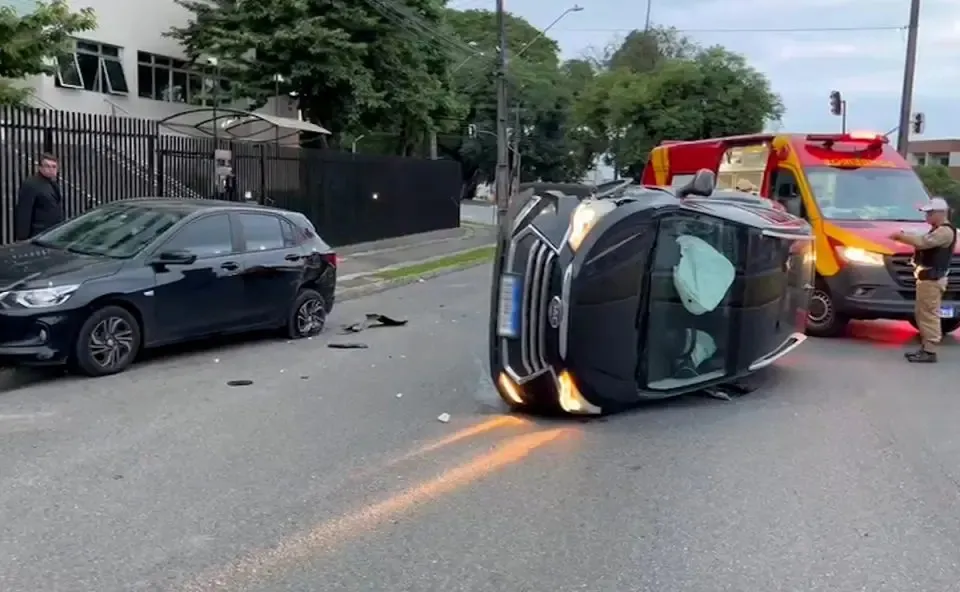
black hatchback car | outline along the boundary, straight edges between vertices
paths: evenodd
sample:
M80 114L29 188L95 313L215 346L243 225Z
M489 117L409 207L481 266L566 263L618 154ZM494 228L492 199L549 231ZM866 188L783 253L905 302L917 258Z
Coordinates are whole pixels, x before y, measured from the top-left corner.
M66 364L90 377L116 373L128 368L142 349L220 334L281 327L292 339L319 333L333 305L338 258L303 214L261 206L211 200L150 199L127 200L102 206L52 228L30 240L0 247L0 362L30 365Z

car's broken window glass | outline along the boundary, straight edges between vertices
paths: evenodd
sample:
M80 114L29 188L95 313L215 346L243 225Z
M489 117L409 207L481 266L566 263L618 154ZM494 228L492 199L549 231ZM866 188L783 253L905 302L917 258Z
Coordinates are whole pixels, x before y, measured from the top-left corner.
M659 230L652 274L647 332L646 355L647 387L656 390L667 390L724 377L728 355L726 350L730 328L730 298L740 260L740 244L742 232L736 225L721 219L702 216L668 218L661 221Z

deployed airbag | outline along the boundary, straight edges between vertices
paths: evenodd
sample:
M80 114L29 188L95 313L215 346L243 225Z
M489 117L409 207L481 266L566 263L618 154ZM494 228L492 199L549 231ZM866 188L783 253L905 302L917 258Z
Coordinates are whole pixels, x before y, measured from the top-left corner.
M735 268L727 258L708 243L698 237L690 235L680 235L676 239L680 249L680 261L674 268L673 278L676 289L686 310L695 315L702 315L715 309L722 301L734 280Z

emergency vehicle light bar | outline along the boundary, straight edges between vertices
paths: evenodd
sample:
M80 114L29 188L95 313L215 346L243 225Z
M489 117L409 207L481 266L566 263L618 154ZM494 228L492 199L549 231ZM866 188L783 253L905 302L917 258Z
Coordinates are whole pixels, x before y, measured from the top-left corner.
M843 142L860 143L883 144L889 143L889 138L885 135L874 132L852 132L844 134L809 134L805 137L807 141L828 143Z

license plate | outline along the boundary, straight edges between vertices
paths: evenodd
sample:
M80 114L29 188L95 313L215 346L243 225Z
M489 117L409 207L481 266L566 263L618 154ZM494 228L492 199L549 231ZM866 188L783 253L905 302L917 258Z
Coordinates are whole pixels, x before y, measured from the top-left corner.
M954 307L940 307L940 318L953 318L955 315L955 311Z
M498 336L513 338L519 336L522 290L522 277L511 274L505 274L501 277L498 312Z

